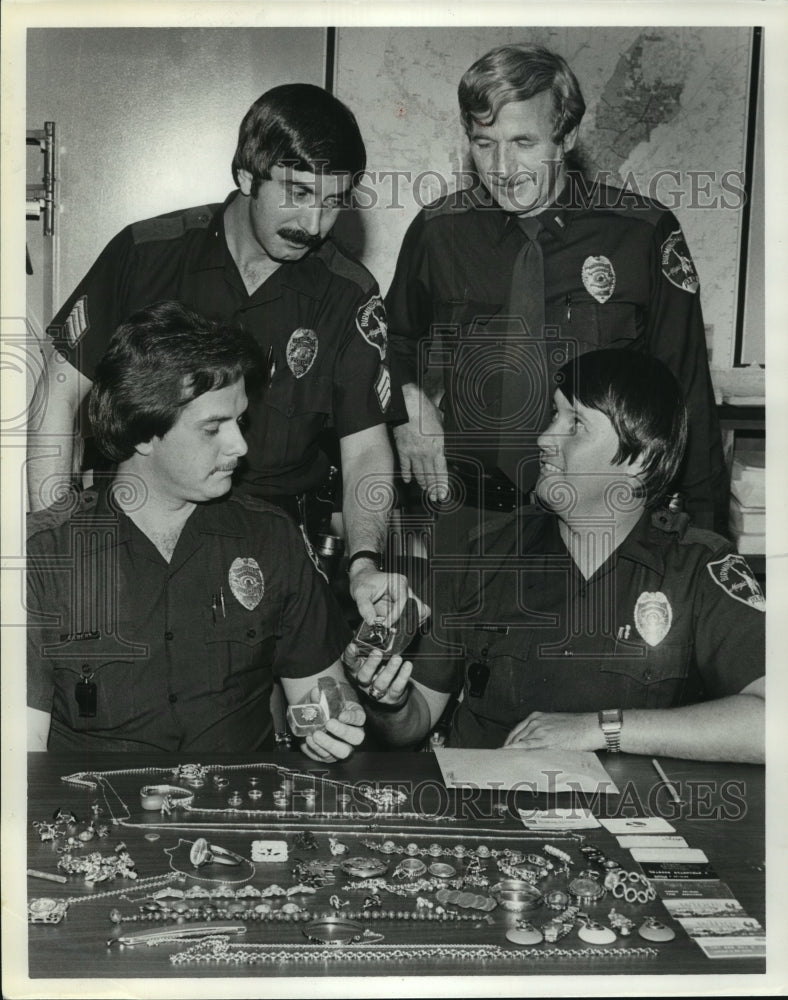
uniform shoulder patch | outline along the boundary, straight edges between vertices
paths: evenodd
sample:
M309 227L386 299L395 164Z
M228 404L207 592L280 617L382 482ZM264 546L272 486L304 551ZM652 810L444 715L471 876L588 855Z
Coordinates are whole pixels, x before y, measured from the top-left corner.
M699 290L699 278L686 242L680 227L671 232L660 248L662 273L676 287L693 294Z
M359 307L356 317L356 324L359 331L366 342L379 350L381 362L385 360L387 351L387 339L388 325L385 307L380 294L375 294Z
M765 613L765 597L752 571L744 558L740 555L732 553L723 558L708 563L707 568L713 581L731 597L760 611Z

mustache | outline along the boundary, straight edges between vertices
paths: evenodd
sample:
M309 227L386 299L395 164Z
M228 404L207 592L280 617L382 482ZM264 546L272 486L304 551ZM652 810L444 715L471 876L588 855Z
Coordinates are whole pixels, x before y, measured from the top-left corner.
M321 237L317 235L311 235L299 229L291 229L286 227L278 230L278 235L289 242L306 248L315 249L322 241Z

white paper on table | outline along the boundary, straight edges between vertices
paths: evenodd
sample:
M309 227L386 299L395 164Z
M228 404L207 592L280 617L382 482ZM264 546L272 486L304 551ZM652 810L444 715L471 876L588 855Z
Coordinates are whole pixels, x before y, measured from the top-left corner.
M468 786L493 790L517 790L535 792L581 792L608 794L618 794L618 788L593 752L553 750L498 749L490 750L439 748L435 752L447 788Z

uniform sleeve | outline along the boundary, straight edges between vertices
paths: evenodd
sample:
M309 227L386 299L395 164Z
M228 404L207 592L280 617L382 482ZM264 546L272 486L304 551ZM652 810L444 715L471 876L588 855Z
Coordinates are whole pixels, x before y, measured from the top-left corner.
M696 655L699 672L703 678L708 696L715 698L735 694L765 674L765 601L759 585L745 559L737 554L731 553L711 559L702 567L695 597L696 635Z
M431 608L431 616L427 633L421 636L412 657L413 667L412 679L435 691L456 694L461 690L464 677L464 647L458 630L449 624L449 620L461 606L463 585L467 575L464 569L433 570L431 574L432 589L427 598Z
M341 438L383 423L398 423L407 420L400 384L392 375L388 341L388 323L386 311L377 283L368 290L351 299L349 313L344 324L345 330L337 356L334 377L333 415L337 434Z
M394 375L401 385L420 382L421 367L419 356L419 344L430 338L433 319L433 310L425 229L425 217L423 211L412 222L406 234L399 254L395 272L386 300L390 326L391 363Z
M128 304L134 264L134 246L130 228L128 227L114 237L106 247L48 326L47 333L56 346L76 369L89 378L93 378L95 368L117 326L127 318L129 310Z
M689 433L687 450L680 474L678 487L687 498L687 509L696 524L727 536L728 487L717 412L709 368L697 273L678 221L671 213L665 212L654 229L651 297L646 323L647 352L662 361L679 380L689 411Z
M339 658L350 640L351 634L340 608L323 577L319 574L307 553L303 538L296 526L282 519L285 536L283 553L289 562L289 586L283 613L281 638L277 642L274 661L274 671L278 677L308 677L329 667Z

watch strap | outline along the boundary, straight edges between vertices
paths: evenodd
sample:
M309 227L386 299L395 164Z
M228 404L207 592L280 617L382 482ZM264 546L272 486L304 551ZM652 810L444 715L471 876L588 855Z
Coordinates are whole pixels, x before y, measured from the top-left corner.
M359 550L350 557L348 564L348 571L355 561L361 559L367 559L371 560L379 571L383 569L383 555L379 552L371 550Z

